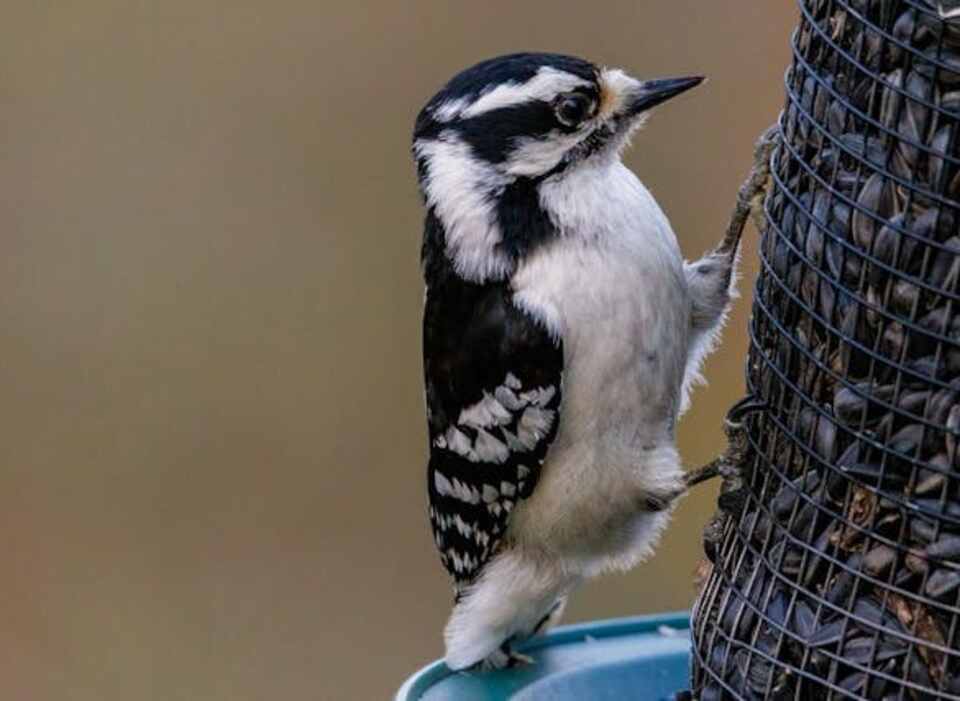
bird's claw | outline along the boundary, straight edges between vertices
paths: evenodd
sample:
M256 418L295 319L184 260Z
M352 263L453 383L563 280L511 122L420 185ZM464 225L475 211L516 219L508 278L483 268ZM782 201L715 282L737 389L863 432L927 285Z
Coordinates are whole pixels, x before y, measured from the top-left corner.
M733 405L727 413L724 426L728 441L728 445L723 455L696 469L686 472L684 479L688 488L719 476L727 480L739 474L739 469L746 447L744 420L751 413L765 409L768 404L749 395Z
M767 408L767 403L754 397L753 395L748 395L730 407L725 418L725 427L728 433L732 431L736 431L742 428L743 424L743 419L750 414Z
M742 233L748 218L752 218L761 234L765 229L766 223L763 208L763 201L769 186L771 154L779 139L779 125L775 124L765 130L756 143L754 151L753 164L750 172L738 191L735 206L724 237L716 252L732 258L736 256Z
M510 652L507 667L510 668L526 666L535 664L535 660L532 656L516 652Z
M671 491L647 493L643 498L643 510L650 512L659 512L667 509L679 498L687 492L688 486L685 482L682 487Z
M479 671L485 672L503 669L510 669L534 664L535 660L531 656L516 652L510 649L509 643L505 643L501 647L492 653L477 665Z
M723 458L717 458L706 464L700 467L685 473L684 478L685 483L688 489L701 483L714 478L720 475Z

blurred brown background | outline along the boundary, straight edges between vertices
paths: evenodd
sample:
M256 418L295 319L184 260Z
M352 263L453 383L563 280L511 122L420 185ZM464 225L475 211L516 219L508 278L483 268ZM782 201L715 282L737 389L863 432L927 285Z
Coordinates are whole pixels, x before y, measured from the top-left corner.
M319 3L300 0L219 3L195 0L50 2L6 2L0 38L0 511L3 562L0 595L0 696L9 700L384 699L421 664L438 655L451 594L428 533L423 482L425 449L419 340L422 287L417 263L421 216L407 141L417 109L452 73L484 57L522 49L572 52L649 77L704 72L712 81L659 111L628 156L673 220L686 255L695 256L719 237L757 135L779 112L793 4L670 0L597 3ZM574 598L567 621L688 607L701 527L713 507L713 486L686 500L657 558L629 575L599 580ZM740 392L756 238L748 234L743 299L738 302L723 348L707 365L711 382L682 424L682 453L693 466L721 449L720 416Z

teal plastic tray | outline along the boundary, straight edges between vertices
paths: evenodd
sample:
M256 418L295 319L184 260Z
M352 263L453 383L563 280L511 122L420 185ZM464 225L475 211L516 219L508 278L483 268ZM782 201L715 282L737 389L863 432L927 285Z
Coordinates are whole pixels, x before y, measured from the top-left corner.
M483 673L452 672L440 661L424 668L405 683L396 696L396 701L540 701L584 699L599 700L643 699L652 701L672 699L675 692L689 687L690 636L688 611L658 615L618 619L560 627L545 636L535 638L519 650L534 657L535 663L521 668Z

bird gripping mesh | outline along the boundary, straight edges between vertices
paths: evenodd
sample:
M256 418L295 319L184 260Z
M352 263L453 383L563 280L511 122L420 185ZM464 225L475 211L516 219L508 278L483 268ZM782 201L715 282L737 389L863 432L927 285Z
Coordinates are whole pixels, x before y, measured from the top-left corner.
M960 699L960 197L960 22L934 0L799 0L800 24L792 38L793 61L786 77L786 103L773 156L750 331L747 390L762 407L743 420L744 446L737 477L727 483L719 514L704 540L710 566L694 612L693 695L700 699Z

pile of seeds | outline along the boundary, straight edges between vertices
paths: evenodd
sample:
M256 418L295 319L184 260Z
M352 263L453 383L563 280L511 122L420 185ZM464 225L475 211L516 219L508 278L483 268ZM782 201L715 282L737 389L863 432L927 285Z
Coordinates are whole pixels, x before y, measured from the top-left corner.
M801 23L793 38L794 60L786 79L787 101L780 125L782 138L773 156L759 279L755 291L747 376L749 393L767 406L746 419L747 447L739 482L721 497L722 516L704 542L711 567L695 609L693 695L703 701L725 698L770 699L960 699L960 236L960 19L943 21L937 0L799 0Z

